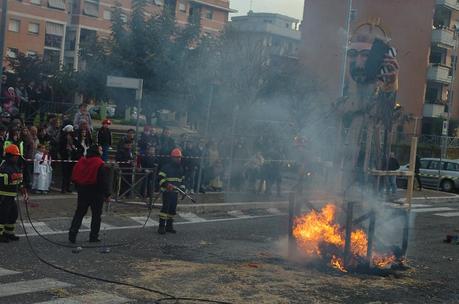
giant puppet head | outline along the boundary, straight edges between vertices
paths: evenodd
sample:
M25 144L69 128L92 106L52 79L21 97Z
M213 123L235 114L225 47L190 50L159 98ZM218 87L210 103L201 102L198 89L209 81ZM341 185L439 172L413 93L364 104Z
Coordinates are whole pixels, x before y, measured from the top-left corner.
M390 38L386 31L380 26L380 20L379 20L364 23L357 26L353 32L349 42L347 52L349 67L349 73L351 77L357 84L362 85L369 84L373 81L367 78L365 69L365 65L371 50L373 42L377 38L387 42L391 39Z

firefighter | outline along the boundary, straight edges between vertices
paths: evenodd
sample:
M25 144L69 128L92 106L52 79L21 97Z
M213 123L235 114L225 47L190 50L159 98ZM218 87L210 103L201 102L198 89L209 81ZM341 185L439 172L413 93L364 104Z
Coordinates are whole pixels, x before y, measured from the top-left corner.
M159 173L160 187L162 194L162 207L159 216L159 223L158 234L164 234L167 232L176 233L173 227L173 219L176 212L178 193L177 188L184 190L183 180L184 182L184 172L181 163L182 153L180 149L176 148L170 152L171 161L163 165Z
M21 155L18 146L11 144L5 148L4 152L5 154L5 159L0 166L0 242L7 243L10 241L15 241L19 240L19 237L15 235L15 224L18 217L18 208L15 199L18 190L20 189L26 202L28 197L26 189L21 187L23 178L22 171L18 164L18 161Z

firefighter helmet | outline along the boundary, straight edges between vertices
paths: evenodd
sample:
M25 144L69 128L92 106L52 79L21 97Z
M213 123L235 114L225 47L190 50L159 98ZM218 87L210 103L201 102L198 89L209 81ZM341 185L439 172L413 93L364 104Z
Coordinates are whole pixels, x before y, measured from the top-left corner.
M13 144L11 144L5 148L5 154L7 154L15 156L21 156L20 151L17 145Z
M182 153L180 149L178 148L176 148L172 150L171 153L171 157L175 157L178 158L182 157Z

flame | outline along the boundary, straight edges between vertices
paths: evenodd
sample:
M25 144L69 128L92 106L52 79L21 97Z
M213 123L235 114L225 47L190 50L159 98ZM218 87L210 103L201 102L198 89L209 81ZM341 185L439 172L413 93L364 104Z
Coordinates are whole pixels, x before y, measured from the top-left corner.
M322 257L331 257L330 264L333 267L343 272L347 272L345 267L343 258L336 255L334 251L342 253L344 251L345 241L344 230L340 225L335 222L336 206L332 204L327 204L319 211L314 210L295 219L294 221L293 234L297 241L298 246L308 255ZM350 264L355 264L357 259L365 258L367 254L368 240L366 233L360 229L351 232L351 246L350 250L352 254L350 260ZM372 264L379 268L385 268L390 266L396 259L394 255L379 255L376 252L372 258Z
M330 263L332 267L337 269L341 271L342 272L347 272L347 271L344 266L344 261L340 258L339 258L334 255L333 255Z

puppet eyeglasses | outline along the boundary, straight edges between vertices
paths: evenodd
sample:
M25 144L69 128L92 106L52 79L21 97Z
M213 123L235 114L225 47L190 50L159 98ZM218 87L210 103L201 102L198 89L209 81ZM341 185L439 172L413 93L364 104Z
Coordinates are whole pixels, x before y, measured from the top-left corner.
M347 55L350 59L354 59L358 57L359 56L364 57L368 57L370 53L370 50L368 49L356 50L358 49L348 49L347 51Z

